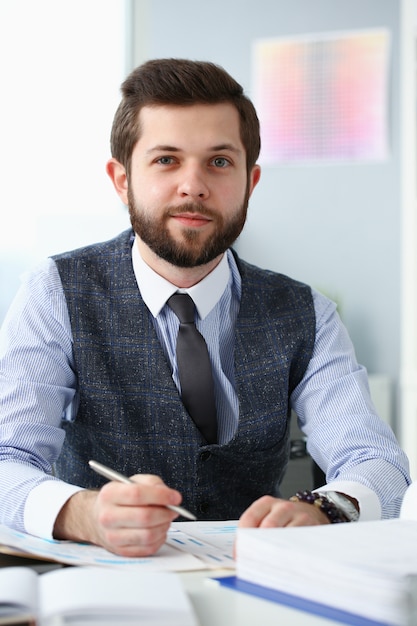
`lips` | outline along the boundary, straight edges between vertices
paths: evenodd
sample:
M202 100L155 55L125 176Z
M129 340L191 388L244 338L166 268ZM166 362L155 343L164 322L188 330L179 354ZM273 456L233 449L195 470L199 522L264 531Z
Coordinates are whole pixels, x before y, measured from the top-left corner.
M172 216L175 220L183 224L188 227L192 227L197 228L206 225L212 221L212 219L203 215L194 213L180 213Z

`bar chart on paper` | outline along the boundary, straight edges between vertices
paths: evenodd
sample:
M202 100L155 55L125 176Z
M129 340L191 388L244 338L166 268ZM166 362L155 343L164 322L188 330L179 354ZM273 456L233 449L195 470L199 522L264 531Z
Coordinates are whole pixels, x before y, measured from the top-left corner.
M234 544L237 527L237 521L220 522L174 522L171 526L168 536L167 543L171 546L184 551L202 560L207 568L234 568L235 566L233 555Z

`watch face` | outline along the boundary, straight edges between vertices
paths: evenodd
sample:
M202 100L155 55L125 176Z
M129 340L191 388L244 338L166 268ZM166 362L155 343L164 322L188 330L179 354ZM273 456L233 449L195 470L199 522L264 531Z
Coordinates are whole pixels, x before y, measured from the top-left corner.
M337 492L328 492L323 494L339 508L343 511L344 514L348 517L350 521L356 521L359 517L359 513L354 505L348 498Z

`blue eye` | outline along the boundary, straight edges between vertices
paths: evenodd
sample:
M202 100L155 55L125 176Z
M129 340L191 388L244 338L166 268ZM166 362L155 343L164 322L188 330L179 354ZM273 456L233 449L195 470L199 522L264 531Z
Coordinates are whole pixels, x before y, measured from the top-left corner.
M230 163L227 158L221 157L215 157L217 158L213 159L213 163L216 167L221 168L227 167Z
M163 156L158 159L158 163L162 164L163 165L169 165L173 162L173 158L168 156Z

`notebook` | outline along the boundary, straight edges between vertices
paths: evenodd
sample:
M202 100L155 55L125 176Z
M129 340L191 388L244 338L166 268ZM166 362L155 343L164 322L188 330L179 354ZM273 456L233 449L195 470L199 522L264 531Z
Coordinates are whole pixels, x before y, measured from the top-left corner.
M190 601L177 574L170 572L160 572L126 571L90 566L71 567L55 570L39 575L32 569L18 566L0 569L0 625L30 622L35 619L43 626L61 626L68 624L79 626L130 626L141 624L152 624L152 626L197 626L198 622Z

